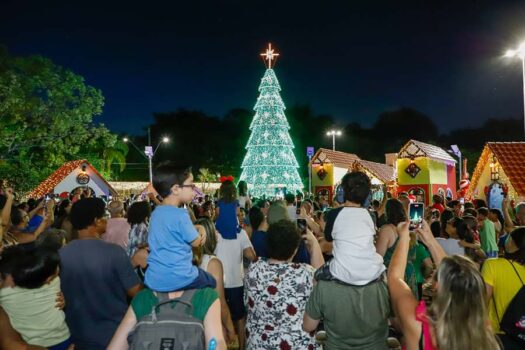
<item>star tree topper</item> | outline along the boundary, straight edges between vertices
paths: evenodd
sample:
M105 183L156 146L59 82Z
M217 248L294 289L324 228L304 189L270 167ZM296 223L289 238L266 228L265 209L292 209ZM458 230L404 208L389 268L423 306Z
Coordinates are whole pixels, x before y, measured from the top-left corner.
M266 66L270 69L274 66L278 56L279 56L279 53L276 53L274 49L273 50L270 42L265 52L260 54L263 58L265 61Z

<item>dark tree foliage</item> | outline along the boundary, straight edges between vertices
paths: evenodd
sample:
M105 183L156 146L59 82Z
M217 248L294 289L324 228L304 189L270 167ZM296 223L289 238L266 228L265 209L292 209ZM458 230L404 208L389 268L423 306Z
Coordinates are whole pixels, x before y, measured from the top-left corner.
M316 150L321 147L332 148L332 138L326 135L326 131L334 127L341 129L344 134L336 140L336 148L340 151L357 154L360 158L383 163L385 159L385 153L396 153L408 140L413 139L437 145L449 150L451 144L457 144L469 161L468 168L471 173L475 166L484 144L488 141L522 141L522 121L518 119L489 119L481 127L460 129L440 135L437 127L430 117L409 107L383 112L371 128L365 128L355 121L341 127L330 115L316 115L309 106L297 105L288 108L285 112L291 127L290 133L295 146L294 153L300 165L299 171L304 183L307 183L307 167L306 146L313 146ZM250 134L249 128L254 112L243 109L233 109L221 118L207 115L199 111L180 109L174 112L154 114L155 122L151 127L152 140L158 140L164 135L170 135L171 143L160 148L155 158L155 164L167 160L192 163L196 173L199 168L206 168L212 173L231 174L238 178L241 171L240 167L245 154L245 145ZM147 167L142 168L142 172L134 172L130 166L125 172L123 178L130 179L147 179ZM135 152L129 152L128 162L132 156ZM148 141L143 137L143 144Z
M65 68L42 56L13 56L0 46L0 180L6 180L20 192L29 191L66 161L76 159L86 158L109 180L124 167L112 167L112 165L124 161L128 146L117 143L117 138L103 125L94 122L94 118L101 114L104 103L104 99L101 91L86 84L83 77Z

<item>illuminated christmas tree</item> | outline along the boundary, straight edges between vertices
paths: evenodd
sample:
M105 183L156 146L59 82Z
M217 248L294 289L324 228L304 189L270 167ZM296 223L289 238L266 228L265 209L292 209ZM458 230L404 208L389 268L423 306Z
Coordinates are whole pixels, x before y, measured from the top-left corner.
M279 54L274 52L269 43L269 48L262 55L265 59L267 69L261 81L259 88L260 94L254 107L255 113L250 126L251 134L246 146L247 152L241 167L242 171L240 180L246 181L252 195L258 197L264 196L271 197L282 195L284 191L294 193L302 190L303 186L297 170L299 166L293 152L294 146L289 133L290 127L284 114L285 106L279 93L281 89L274 71L272 67Z

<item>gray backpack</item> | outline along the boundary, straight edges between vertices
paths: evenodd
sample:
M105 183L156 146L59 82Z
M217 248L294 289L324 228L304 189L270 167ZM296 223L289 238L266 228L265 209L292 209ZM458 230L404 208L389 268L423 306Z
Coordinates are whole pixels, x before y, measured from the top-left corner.
M156 293L159 303L153 308L151 313L141 318L128 336L129 350L205 350L205 340L203 322L193 317L193 307L191 303L195 290L189 290L184 292L182 296L178 298L170 300L167 293Z

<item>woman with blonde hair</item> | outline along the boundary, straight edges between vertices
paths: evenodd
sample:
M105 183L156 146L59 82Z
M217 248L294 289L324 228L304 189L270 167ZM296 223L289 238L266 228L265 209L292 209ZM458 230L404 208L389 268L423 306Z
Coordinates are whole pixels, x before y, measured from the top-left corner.
M472 349L499 350L500 346L490 326L486 304L486 294L484 282L474 262L462 256L445 257L445 253L432 234L427 223L423 221L423 227L417 230L419 237L429 249L438 268L435 275L436 292L433 303L427 311L424 301L419 303L404 280L405 271L410 240L410 236L407 221L399 224L397 228L399 240L388 270L388 284L392 304L404 337L405 349L412 350L456 349L467 350Z
M226 301L224 289L224 272L222 263L214 254L217 245L218 237L218 233L210 218L200 218L194 223L197 225L201 225L204 227L206 234L206 240L204 245L199 247L192 247L193 253L194 264L212 275L215 279L217 283L215 289L218 293L221 304L221 319L227 343L233 342L236 338L234 326L231 317L230 311Z
M395 249L399 240L399 236L396 229L397 225L407 220L407 215L402 202L400 200L392 198L388 200L385 206L386 224L380 228L375 245L377 253L383 256L384 264L388 269ZM410 244L405 272L405 281L410 287L415 296L418 297L418 290L416 278L416 269L420 269L420 266L415 266L416 257L417 255L417 243L414 236Z

